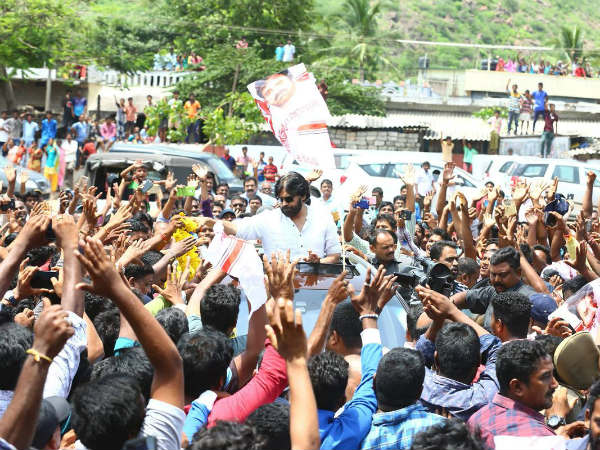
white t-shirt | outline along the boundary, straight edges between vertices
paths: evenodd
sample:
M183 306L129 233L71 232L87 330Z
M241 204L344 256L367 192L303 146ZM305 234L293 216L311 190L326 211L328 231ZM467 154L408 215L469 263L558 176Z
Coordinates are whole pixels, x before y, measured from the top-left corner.
M7 120L3 119L0 118L0 142L4 143L8 141L8 133L9 125L7 122Z
M291 62L293 59L295 52L295 46L292 44L286 44L283 48L283 56L282 61L287 62Z
M64 149L65 153L65 159L66 163L73 163L75 162L77 147L77 141L73 140L72 139L69 143L66 139L62 141L62 148Z
M329 254L342 253L337 233L337 229L329 211L321 205L307 205L308 210L305 224L300 231L292 220L283 214L280 208L264 211L252 217L236 220L237 232L237 237L247 240L261 239L265 255L269 256L274 252L280 251L284 252L290 249L290 258L295 259L307 257L309 250L322 258Z
M433 182L433 175L431 169L427 172L422 168L420 168L417 173L416 181L417 183L417 194L424 197L428 193L433 190L432 184Z

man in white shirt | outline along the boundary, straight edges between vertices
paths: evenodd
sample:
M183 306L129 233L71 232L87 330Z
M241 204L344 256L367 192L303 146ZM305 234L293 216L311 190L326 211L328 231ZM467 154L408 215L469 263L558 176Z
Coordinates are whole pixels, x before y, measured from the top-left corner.
M290 250L290 258L295 259L302 259L310 262L333 263L338 262L341 251L339 240L335 224L329 213L323 206L305 204L310 197L309 184L302 175L295 172L291 172L279 179L275 187L276 195L282 207L264 211L257 215L232 222L222 221L226 234L234 235L245 240L261 239L265 255L270 256L275 252ZM210 225L215 223L214 219L204 217L199 219L202 225Z
M291 40L288 40L286 45L283 48L283 56L282 61L285 62L292 62L295 54L295 47L292 43Z
M9 134L9 123L7 123L7 112L3 110L0 114L0 146L1 146L8 141Z
M66 165L64 179L64 185L71 187L73 186L73 171L75 166L77 149L78 147L78 142L72 139L71 133L67 133L66 137L61 144L61 148L64 152L64 154Z
M421 168L418 172L416 181L417 183L417 198L422 198L426 196L430 192L434 189L433 184L434 179L430 169L430 162L426 161L422 163Z

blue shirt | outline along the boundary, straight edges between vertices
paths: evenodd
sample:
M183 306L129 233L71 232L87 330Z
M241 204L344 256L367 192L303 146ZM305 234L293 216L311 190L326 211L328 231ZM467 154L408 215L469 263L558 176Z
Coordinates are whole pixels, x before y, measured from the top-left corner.
M535 104L534 111L542 111L544 110L545 100L548 96L546 92L542 90L542 91L537 90L532 93L532 94Z
M25 121L23 123L22 133L23 131L23 137L22 135L23 140L29 143L34 141L35 139L35 133L39 130L39 126L36 122L32 121L31 122Z
M275 51L276 59L278 61L282 61L283 57L284 50L282 46L278 46Z
M73 112L76 117L80 116L84 111L87 104L87 101L85 97L74 97L72 101L73 101Z
M55 119L48 120L47 118L42 120L42 130L41 139L46 142L48 139L56 137L57 127L57 123Z
M75 138L77 142L82 143L86 140L89 134L90 129L90 125L89 123L81 122L77 122L71 127L75 130L75 134L76 134Z
M425 429L444 421L443 417L429 412L420 404L413 404L413 405L394 411L374 414L373 416L371 429L361 446L361 450L399 450L410 449L414 436Z
M358 449L371 428L372 417L378 407L373 386L373 378L382 355L382 347L380 343L369 343L365 345L364 341L361 353L361 365L362 375L360 383L350 401L344 405L344 410L338 417L334 417L334 411L318 410L318 419L322 450L339 450Z
M427 368L421 397L421 401L425 407L431 411L444 408L457 418L467 421L471 415L492 400L499 389L499 385L496 374L496 355L501 346L500 339L490 334L485 334L479 338L480 342L480 350L483 362L485 359L485 369L476 383L466 384L440 375ZM422 353L426 365L431 366L435 349L434 343L422 335L417 343L416 348Z
M230 155L229 154L229 158L221 157L221 159L232 171L235 169L236 165L235 159Z

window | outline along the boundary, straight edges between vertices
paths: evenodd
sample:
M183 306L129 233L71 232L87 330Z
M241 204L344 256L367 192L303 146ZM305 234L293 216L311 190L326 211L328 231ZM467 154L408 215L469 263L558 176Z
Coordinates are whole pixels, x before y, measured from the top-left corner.
M406 166L408 165L401 163L403 164L395 164L391 167L387 176L390 177L394 178L398 178L403 177L406 171ZM417 168L414 169L417 170Z
M524 164L519 166L518 166L516 170L514 171L513 175L526 177L544 177L548 166L547 164Z
M579 183L579 168L575 166L557 165L554 170L552 177L553 178L557 177L560 182L565 182L577 184Z
M598 169L588 168L588 170L593 172L596 174L596 178L594 182L594 187L600 187L600 169Z
M359 166L368 174L372 176L384 176L385 170L385 169L387 165L386 163L381 163L383 164L366 164Z
M464 187L475 187L475 185L465 178L459 175L457 177L456 174L454 178L457 184L458 185Z
M502 173L506 173L510 168L513 163L512 161L508 161L510 162L506 162L500 167L499 172Z
M347 154L340 154L338 155L334 155L334 159L336 168L339 169L347 169L350 164L350 160L352 156L353 155Z

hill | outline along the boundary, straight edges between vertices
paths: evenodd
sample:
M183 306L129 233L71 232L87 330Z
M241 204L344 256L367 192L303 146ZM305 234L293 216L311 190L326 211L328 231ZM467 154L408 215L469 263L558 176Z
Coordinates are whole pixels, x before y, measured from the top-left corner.
M561 26L580 26L584 37L584 49L596 50L596 59L600 53L600 11L598 0L402 0L386 2L378 22L380 32L392 38L464 43L535 46L551 46L557 37ZM480 57L487 57L487 52L479 50L443 47L391 45L386 41L388 55L407 74L416 69L416 58L427 53L430 58L432 68L472 68ZM523 52L524 57L537 61L541 58L553 62L566 59L561 51L539 53ZM323 0L317 4L317 10L326 16L340 11L341 3L337 0ZM493 54L515 58L516 52L493 50Z

